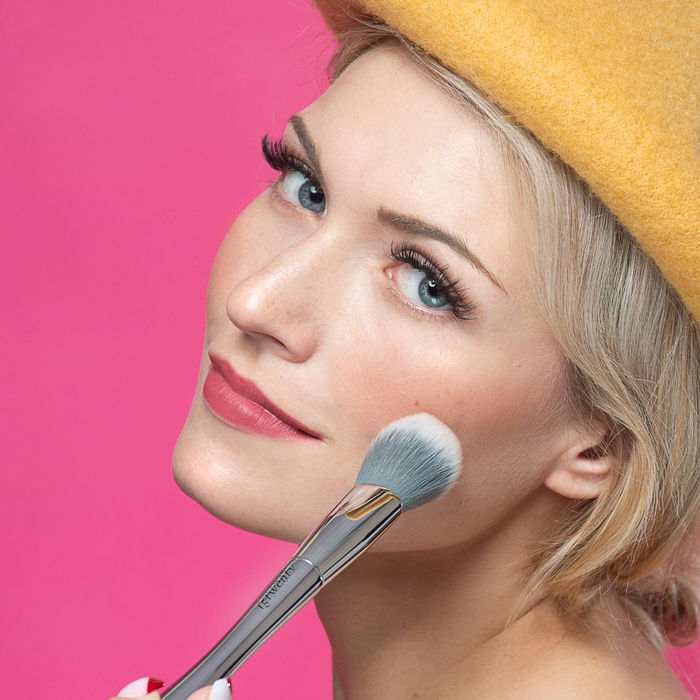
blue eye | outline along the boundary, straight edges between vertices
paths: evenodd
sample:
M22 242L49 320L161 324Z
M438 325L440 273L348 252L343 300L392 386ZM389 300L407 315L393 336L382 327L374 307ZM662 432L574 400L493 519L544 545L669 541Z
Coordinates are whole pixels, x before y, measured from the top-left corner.
M281 176L279 181L286 196L297 205L318 214L323 214L326 204L324 192L310 167L302 160L292 153L282 140L271 141L266 134L262 139L261 143L263 155L269 166L280 172Z
M303 208L308 209L318 214L322 214L325 210L325 196L322 189L313 179L308 177L301 172L290 168L283 176L282 181L282 189L289 198Z
M404 293L416 303L421 303L431 308L438 309L450 306L446 294L442 293L442 289L439 283L434 279L427 277L423 270L411 267L399 273L402 278L406 277L406 283L403 287Z
M418 250L404 241L396 249L392 241L390 257L397 261L408 263L412 269L399 271L397 277L407 280L405 285L401 284L404 295L410 299L413 305L420 309L420 305L434 309L449 309L455 317L462 320L474 320L473 314L477 306L458 285L458 281L451 281L446 268L439 265ZM430 312L422 311L428 315Z

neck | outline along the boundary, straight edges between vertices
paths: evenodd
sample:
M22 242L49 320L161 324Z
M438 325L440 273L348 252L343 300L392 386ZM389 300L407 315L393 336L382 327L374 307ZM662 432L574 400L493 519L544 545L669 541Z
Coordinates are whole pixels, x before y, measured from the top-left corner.
M499 658L503 661L503 650L515 648L509 642L523 627L523 622L510 619L521 596L525 579L526 543L526 508L520 516L512 517L476 543L428 551L380 553L366 552L316 596L316 608L329 639L333 653L334 700L349 700L369 697L379 700L401 697L447 697L444 691L458 677L464 691L463 678L476 689L484 672L483 655L499 650Z

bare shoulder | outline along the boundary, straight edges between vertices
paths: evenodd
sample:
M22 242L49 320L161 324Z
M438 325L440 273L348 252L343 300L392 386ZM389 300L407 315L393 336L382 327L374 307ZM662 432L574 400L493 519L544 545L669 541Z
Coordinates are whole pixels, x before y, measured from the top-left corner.
M476 685L464 677L452 686L452 692L444 695L417 695L414 697L439 697L445 700L465 700L475 698L482 700L632 700L690 700L690 696L665 661L661 653L653 649L617 649L610 651L568 643L557 649L556 653L533 655L528 660L508 658L508 663L496 662Z
M477 664L471 663L452 677L452 694L439 696L453 700L476 698L484 700L597 700L687 700L691 697L667 663L662 652L655 647L628 618L606 614L579 622L557 617L555 608L548 610L543 607L536 617L533 613L529 619L521 618L519 625L509 636L503 635L491 648L484 648Z
M596 700L607 698L618 700L689 700L690 697L680 682L670 671L651 678L646 674L641 678L635 678L616 669L612 670L603 668L588 667L565 672L561 671L555 676L543 677L538 680L531 679L521 687L518 695L514 694L513 699L526 697L532 700Z
M575 645L568 645L550 658L534 664L530 673L525 673L517 697L526 697L533 700L598 700L602 698L613 698L617 700L689 700L689 696L682 684L666 663L662 655L654 649L638 649L622 648L602 653L600 649L579 648Z
M689 700L690 696L668 665L662 653L641 637L630 633L616 638L597 636L570 636L561 638L555 643L528 648L526 644L522 644L517 655L509 655L510 665L499 664L501 673L498 681L489 684L489 691L481 696L490 700L521 700L525 698L533 700L598 700L610 698L616 700Z

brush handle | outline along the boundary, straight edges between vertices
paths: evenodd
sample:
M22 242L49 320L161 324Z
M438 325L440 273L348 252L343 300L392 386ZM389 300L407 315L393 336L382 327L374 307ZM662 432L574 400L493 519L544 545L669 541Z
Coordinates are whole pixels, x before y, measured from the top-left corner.
M324 586L370 545L402 511L401 502L394 494L380 486L357 484L302 543L292 558L264 590L257 599L215 647L162 695L163 700L185 700L198 689L234 672L282 625L309 601Z
M244 614L229 632L211 650L206 656L162 695L163 700L185 700L198 689L219 679L230 676L268 637L311 599L321 586L321 578L315 566L308 561L293 558L279 574L270 583L263 594Z

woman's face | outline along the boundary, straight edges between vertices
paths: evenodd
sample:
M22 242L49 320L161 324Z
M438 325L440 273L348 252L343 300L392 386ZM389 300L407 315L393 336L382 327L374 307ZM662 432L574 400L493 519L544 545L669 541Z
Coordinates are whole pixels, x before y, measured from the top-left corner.
M376 47L353 62L321 97L297 114L286 128L282 142L297 161L242 212L223 241L213 264L208 292L206 334L196 395L173 454L173 474L181 488L219 518L243 529L298 543L353 485L370 441L388 422L424 410L444 421L460 438L464 457L461 478L447 495L407 513L372 549L379 551L435 548L469 541L498 523L539 489L564 448L562 423L552 412L562 396L562 355L533 304L525 273L525 254L535 239L531 215L508 195L507 176L490 136L398 49ZM236 373L254 382L271 401L323 439L299 440L263 434L230 424L207 405L202 392L211 363L209 353L226 359ZM435 287L435 270L420 269L427 258L444 270L452 289Z

